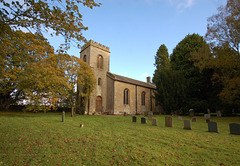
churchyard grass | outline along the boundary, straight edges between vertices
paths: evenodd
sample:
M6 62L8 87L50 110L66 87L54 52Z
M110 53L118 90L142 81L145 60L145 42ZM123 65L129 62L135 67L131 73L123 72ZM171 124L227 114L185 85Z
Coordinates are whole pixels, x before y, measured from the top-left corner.
M137 116L137 123L132 123L132 116L89 116L87 115L71 117L69 113L66 114L65 122L62 122L62 115L59 113L25 113L0 113L0 165L200 165L240 165L240 135L230 135L229 128L229 123L240 123L240 117L224 117L220 118L214 117L210 120L218 122L218 129L219 133L212 133L208 132L207 124L204 117L197 117L197 122L192 122L191 125L192 130L183 130L183 121L179 121L177 117L173 117L173 127L165 127L165 115L152 117L158 121L158 126L153 126L149 119L147 124L141 124L141 116ZM83 128L79 128L80 124L84 124ZM183 117L183 119L190 119L190 117Z

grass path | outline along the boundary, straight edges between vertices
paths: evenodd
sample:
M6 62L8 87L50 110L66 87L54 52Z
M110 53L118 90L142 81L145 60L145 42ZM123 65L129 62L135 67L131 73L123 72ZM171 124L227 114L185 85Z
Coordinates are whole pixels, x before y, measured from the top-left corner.
M38 114L20 114L0 113L0 165L197 165L201 166L206 165L240 165L240 135L229 135L229 123L240 123L240 117L225 117L221 118L213 117L212 120L218 122L218 127L219 133L211 133L207 132L207 124L203 117L197 117L197 122L192 122L192 130L183 130L183 121L178 121L177 117L173 117L173 128L168 128L164 127L165 121L165 116L154 116L158 121L158 126L152 126L150 123L146 124L140 124L140 115L137 123L132 123L131 116L88 116L86 115L82 116L76 115L72 119L68 113L64 123L61 122L61 114L57 113ZM83 129L79 127L80 123L84 125ZM183 117L183 119L189 119L189 117Z

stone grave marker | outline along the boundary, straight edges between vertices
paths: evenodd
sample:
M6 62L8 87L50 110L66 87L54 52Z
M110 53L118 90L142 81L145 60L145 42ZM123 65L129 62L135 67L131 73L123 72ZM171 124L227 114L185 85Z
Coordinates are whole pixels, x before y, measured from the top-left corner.
M65 120L65 111L63 111L62 114L62 122L66 121Z
M189 112L190 117L194 117L194 109L190 109Z
M197 122L197 120L194 116L192 119L192 122Z
M172 127L173 125L172 117L165 117L165 127Z
M141 120L141 124L146 124L147 122L146 123L146 118L142 117Z
M191 120L184 120L184 129L189 130L191 130Z
M230 130L230 134L240 135L240 124L236 123L230 123L229 126Z
M222 117L221 111L216 111L217 115L217 117Z
M157 119L152 119L152 124L153 126L157 126Z
M208 131L211 132L217 132L218 134L218 129L217 122L210 121L209 123L208 121Z
M132 116L132 122L137 122L137 117L136 116Z
M153 112L149 111L151 112L148 112L148 120L152 120Z
M210 119L210 114L204 114L204 118L206 119Z
M182 116L178 116L178 120L182 120Z

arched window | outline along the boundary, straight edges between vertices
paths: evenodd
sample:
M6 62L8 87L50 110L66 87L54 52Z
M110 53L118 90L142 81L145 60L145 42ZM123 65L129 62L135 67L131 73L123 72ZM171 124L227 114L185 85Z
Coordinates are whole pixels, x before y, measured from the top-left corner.
M97 68L103 69L103 58L100 54L98 57L97 66Z
M143 91L141 95L141 105L145 105L145 92Z
M83 56L83 61L86 62L86 55Z
M124 91L124 97L123 101L125 101L123 103L127 105L129 104L129 91L130 90L126 89Z
M98 78L98 84L100 87L102 83L101 82L101 78Z

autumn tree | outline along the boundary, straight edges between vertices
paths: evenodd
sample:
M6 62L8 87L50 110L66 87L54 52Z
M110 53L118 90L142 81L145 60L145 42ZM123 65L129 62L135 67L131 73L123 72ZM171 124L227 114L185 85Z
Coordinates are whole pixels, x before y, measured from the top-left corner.
M24 82L24 77L28 69L32 70L35 66L35 64L40 62L44 58L54 53L53 49L48 43L42 36L37 34L25 33L21 31L12 31L9 26L5 26L5 31L1 32L0 39L1 44L0 45L0 51L1 59L0 63L1 67L0 72L0 82L1 80L0 95L1 109L8 109L11 103L19 99L19 97L23 97L23 91L24 87L22 83ZM32 75L31 71L27 77L31 77ZM33 79L37 79L34 76Z
M239 51L240 35L240 0L228 0L225 7L221 6L218 10L218 14L214 15L208 19L208 25L207 32L205 37L209 44L209 46L202 47L200 50L192 54L192 58L195 62L195 65L199 67L201 70L210 69L214 69L214 74L211 81L215 84L221 84L223 88L218 94L221 99L225 104L229 104L233 106L240 106L240 55Z
M27 29L30 32L34 32L41 31L48 32L52 35L60 35L64 37L65 41L65 49L68 49L70 47L70 43L76 42L80 48L80 42L87 40L82 36L82 31L89 29L83 25L82 21L82 16L80 13L80 3L81 5L91 8L102 5L93 1L95 0L32 0L25 0L22 2L14 0L10 1L2 0L0 2L1 3L0 16L1 27L5 24L10 26L13 31L19 28L19 27Z

